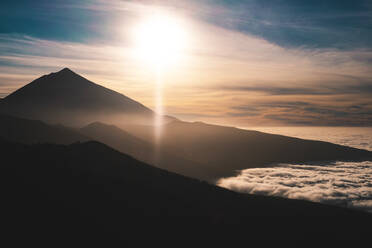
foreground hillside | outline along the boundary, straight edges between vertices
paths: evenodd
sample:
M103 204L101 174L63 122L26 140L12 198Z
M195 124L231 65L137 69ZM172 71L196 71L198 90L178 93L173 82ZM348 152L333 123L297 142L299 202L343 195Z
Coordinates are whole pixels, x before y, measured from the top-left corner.
M363 227L372 221L372 216L366 213L308 202L269 197L238 194L221 188L175 174L147 165L97 142L80 143L69 145L26 145L0 140L0 148L2 161L0 178L2 190L2 226L7 228L4 236L17 242L35 240L49 242L73 242L78 241L87 243L116 241L125 242L134 230L146 233L146 227L164 225L170 230L202 228L205 235L210 234L216 229L228 231L228 225L233 223L248 232L251 239L260 236L285 234L281 227L286 227L286 231L294 231L292 240L306 240L310 232L316 233L318 238L331 238L343 233L348 233L347 240L357 240L364 237L366 231ZM151 229L152 233L160 230ZM293 226L285 226L293 222Z

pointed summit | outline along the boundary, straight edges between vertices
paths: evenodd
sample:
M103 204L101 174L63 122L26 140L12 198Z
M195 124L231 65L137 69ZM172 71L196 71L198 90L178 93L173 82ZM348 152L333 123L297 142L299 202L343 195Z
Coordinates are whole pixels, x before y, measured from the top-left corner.
M55 77L62 78L64 79L65 83L68 83L68 81L72 81L70 80L74 78L72 77L80 78L84 78L70 69L66 67L61 70L57 72L53 72L49 74L43 76L40 78L51 78Z
M143 105L119 93L94 83L74 72L67 67L59 71L45 75L33 81L4 98L1 102L0 107L0 112L21 117L33 119L38 119L54 123L59 123L67 125L83 125L95 121L107 121L111 118L119 118L128 121L138 117L148 119L153 117L154 113Z
M64 68L58 72L56 73L74 73L72 70L66 67Z
M57 72L51 74L62 75L79 75L70 69L66 67L61 70Z

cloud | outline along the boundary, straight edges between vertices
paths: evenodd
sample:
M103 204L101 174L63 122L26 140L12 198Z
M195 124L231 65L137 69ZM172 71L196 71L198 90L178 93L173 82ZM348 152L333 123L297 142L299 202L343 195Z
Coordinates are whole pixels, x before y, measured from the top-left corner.
M327 0L318 0L310 2L304 1L250 0L252 1L219 1L220 4L229 10L221 14L224 18L220 17L216 22L220 25L232 28L261 37L271 42L284 47L333 48L346 49L360 47L371 47L371 40L370 40L372 21L372 5L367 1L361 0L349 1Z
M227 86L222 88L225 90L230 91L243 91L262 92L271 95L326 95L333 94L336 92L332 92L328 90L326 91L322 91L321 89L301 88L302 87L296 88L275 87L267 86Z
M372 120L372 106L369 100L359 97L359 100L368 102L364 103L355 104L356 102L349 103L325 102L317 102L309 98L307 102L296 98L291 102L286 99L282 101L278 100L274 101L260 99L245 105L240 104L235 106L230 107L230 111L228 113L233 117L244 117L259 116L263 119L270 120L293 125L312 125L316 124L324 126L342 126L346 123L349 125L358 126L369 125ZM347 97L342 98L347 99Z
M337 162L333 164L315 165L302 165L284 164L269 168L260 168L243 170L238 176L229 178L220 179L217 184L221 186L235 191L253 194L271 195L294 199L301 199L347 207L351 207L363 209L372 212L372 162L363 162L359 163L345 162Z
M295 88L293 87L274 87L270 85L265 85L265 84L258 86L246 86L242 85L230 86L218 86L218 87L227 91L237 91L260 92L269 95L329 95L352 94L372 94L372 79L368 78L368 82L364 79L358 80L348 80L349 83L339 84L338 87L335 87L332 82L325 82L321 85L313 85L313 88L307 88L299 86Z
M164 10L170 13L175 13L223 28L240 32L266 40L281 47L294 48L327 48L350 49L371 47L372 5L365 0L345 1L328 0L324 1L318 0L311 4L303 1L252 0L248 1L231 1L189 0L185 1L163 0L155 0L127 1L119 0L105 1L101 0L69 1L54 1L52 5L47 1L40 1L36 4L23 0L21 4L10 1L6 2L5 6L12 15L32 23L32 27L16 23L12 25L4 25L6 31L17 32L21 31L29 35L35 35L46 38L57 38L61 40L94 40L115 39L117 34L120 30L124 21L129 21L138 15L147 15L155 10ZM42 31L49 27L45 20L52 23L57 28L51 32ZM12 20L9 13L4 12L2 21L6 23ZM33 8L33 13L27 10Z
M110 11L126 11L130 10L152 11L156 6L172 12L181 13L208 23L227 29L238 31L264 39L270 42L283 47L320 48L327 48L350 49L371 47L371 22L372 5L363 0L348 1L330 0L317 0L310 3L302 1L253 0L247 1L232 1L224 0L220 1L200 0L177 1L171 0L143 0L136 3L125 1L104 1L100 0L89 3L84 6L92 9Z

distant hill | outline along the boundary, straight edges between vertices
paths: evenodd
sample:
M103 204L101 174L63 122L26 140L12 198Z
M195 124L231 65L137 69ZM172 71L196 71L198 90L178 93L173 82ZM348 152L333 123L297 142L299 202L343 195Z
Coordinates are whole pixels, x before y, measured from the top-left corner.
M166 170L174 172L191 177L210 181L216 179L208 175L212 175L213 167L209 168L208 167L186 159L181 156L177 156L177 154L172 152L168 152L164 149L159 149L152 143L142 140L123 130L113 125L108 125L103 123L95 122L80 129L79 132L94 140L101 142L119 151L132 156L137 159Z
M40 144L44 143L55 144L69 144L93 140L99 141L112 147L139 160L161 168L188 176L197 178L200 175L205 175L204 180L212 179L207 176L209 172L203 171L206 167L172 154L165 151L157 151L154 145L148 142L142 140L122 130L115 126L97 122L88 125L80 129L76 129L57 125L53 125L47 124L41 121L20 118L8 115L0 114L0 137L7 140L27 144Z
M334 160L351 160L372 159L371 152L332 144L326 142L312 141L232 128L196 123L174 122L164 127L164 137L162 142L156 145L152 139L153 131L152 127L137 125L129 130L140 137L135 136L113 125L96 122L79 129L68 128L60 125L50 125L40 121L36 121L4 115L0 115L0 136L8 140L27 144L42 143L68 144L92 140L96 140L133 157L139 160L169 171L211 182L222 177L233 175L241 169L266 166L272 163L283 163Z
M163 136L158 149L172 153L199 164L204 165L208 172L210 177L219 178L233 175L239 170L250 168L267 166L274 163L296 163L322 161L332 161L336 160L345 161L349 161L372 160L372 152L368 151L334 144L327 142L308 140L241 129L207 124L199 122L194 123L179 121L174 121L164 126L162 133ZM154 129L148 126L132 125L124 125L121 127L136 136L155 144L155 136ZM199 174L196 178L205 178L206 175Z
M135 242L149 241L146 235L157 233L157 237L165 242L171 238L166 235L171 231L189 230L180 234L187 240L196 242L195 236L190 234L199 228L204 239L218 229L226 234L230 230L232 222L247 234L236 238L252 242L256 239L261 242L265 241L265 237L270 237L275 244L280 241L279 237L291 236L289 240L285 239L281 242L313 240L325 238L332 241L346 239L358 240L367 237L368 229L363 227L371 223L372 218L370 214L352 210L303 201L261 196L246 195L237 193L175 174L147 165L97 142L91 142L68 145L26 145L0 140L1 169L0 180L2 191L2 241L9 240L14 244L21 242L55 244L70 244L78 241L84 244L93 244L100 240L107 244L111 242L127 242L133 233L143 236ZM218 236L208 240L209 244L218 241ZM167 228L168 232L162 233L163 228Z
M142 157L146 160L154 156L154 146L128 133L113 125L110 125L99 122L94 122L78 130L83 134L90 137L94 137L94 140L99 141L106 144L110 142L110 146L118 150L126 150L126 154L137 154L137 157Z
M75 73L69 69L66 68L58 72L45 75L35 80L7 96L1 101L0 108L1 112L31 119L36 119L46 121L52 123L56 123L79 126L100 120L114 119L118 121L135 122L142 122L152 120L154 113L143 105L121 94L96 84Z
M8 140L27 144L44 143L65 144L69 144L81 141L81 142L90 140L92 139L84 135L73 129L58 125L49 125L37 120L31 120L0 114L0 137Z

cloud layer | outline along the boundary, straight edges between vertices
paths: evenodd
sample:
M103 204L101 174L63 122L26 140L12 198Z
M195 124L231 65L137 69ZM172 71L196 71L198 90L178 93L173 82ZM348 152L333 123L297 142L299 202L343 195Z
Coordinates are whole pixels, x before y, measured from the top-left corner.
M279 165L278 167L250 169L244 170L238 177L221 179L218 183L218 185L235 191L254 194L274 195L294 199L301 199L341 206L359 208L372 212L372 162L352 163L346 163L338 162L334 164L326 164L322 166L312 165Z
M347 207L357 208L372 212L372 162L366 161L364 162L347 162L325 163L303 164L298 165L292 164L281 164L273 167L249 169L243 170L237 177L224 178L219 180L218 185L235 191L254 194L272 195L295 199L301 199ZM362 149L372 150L372 128L318 127L284 127L268 128L259 128L255 130L308 139L321 140L354 147Z

